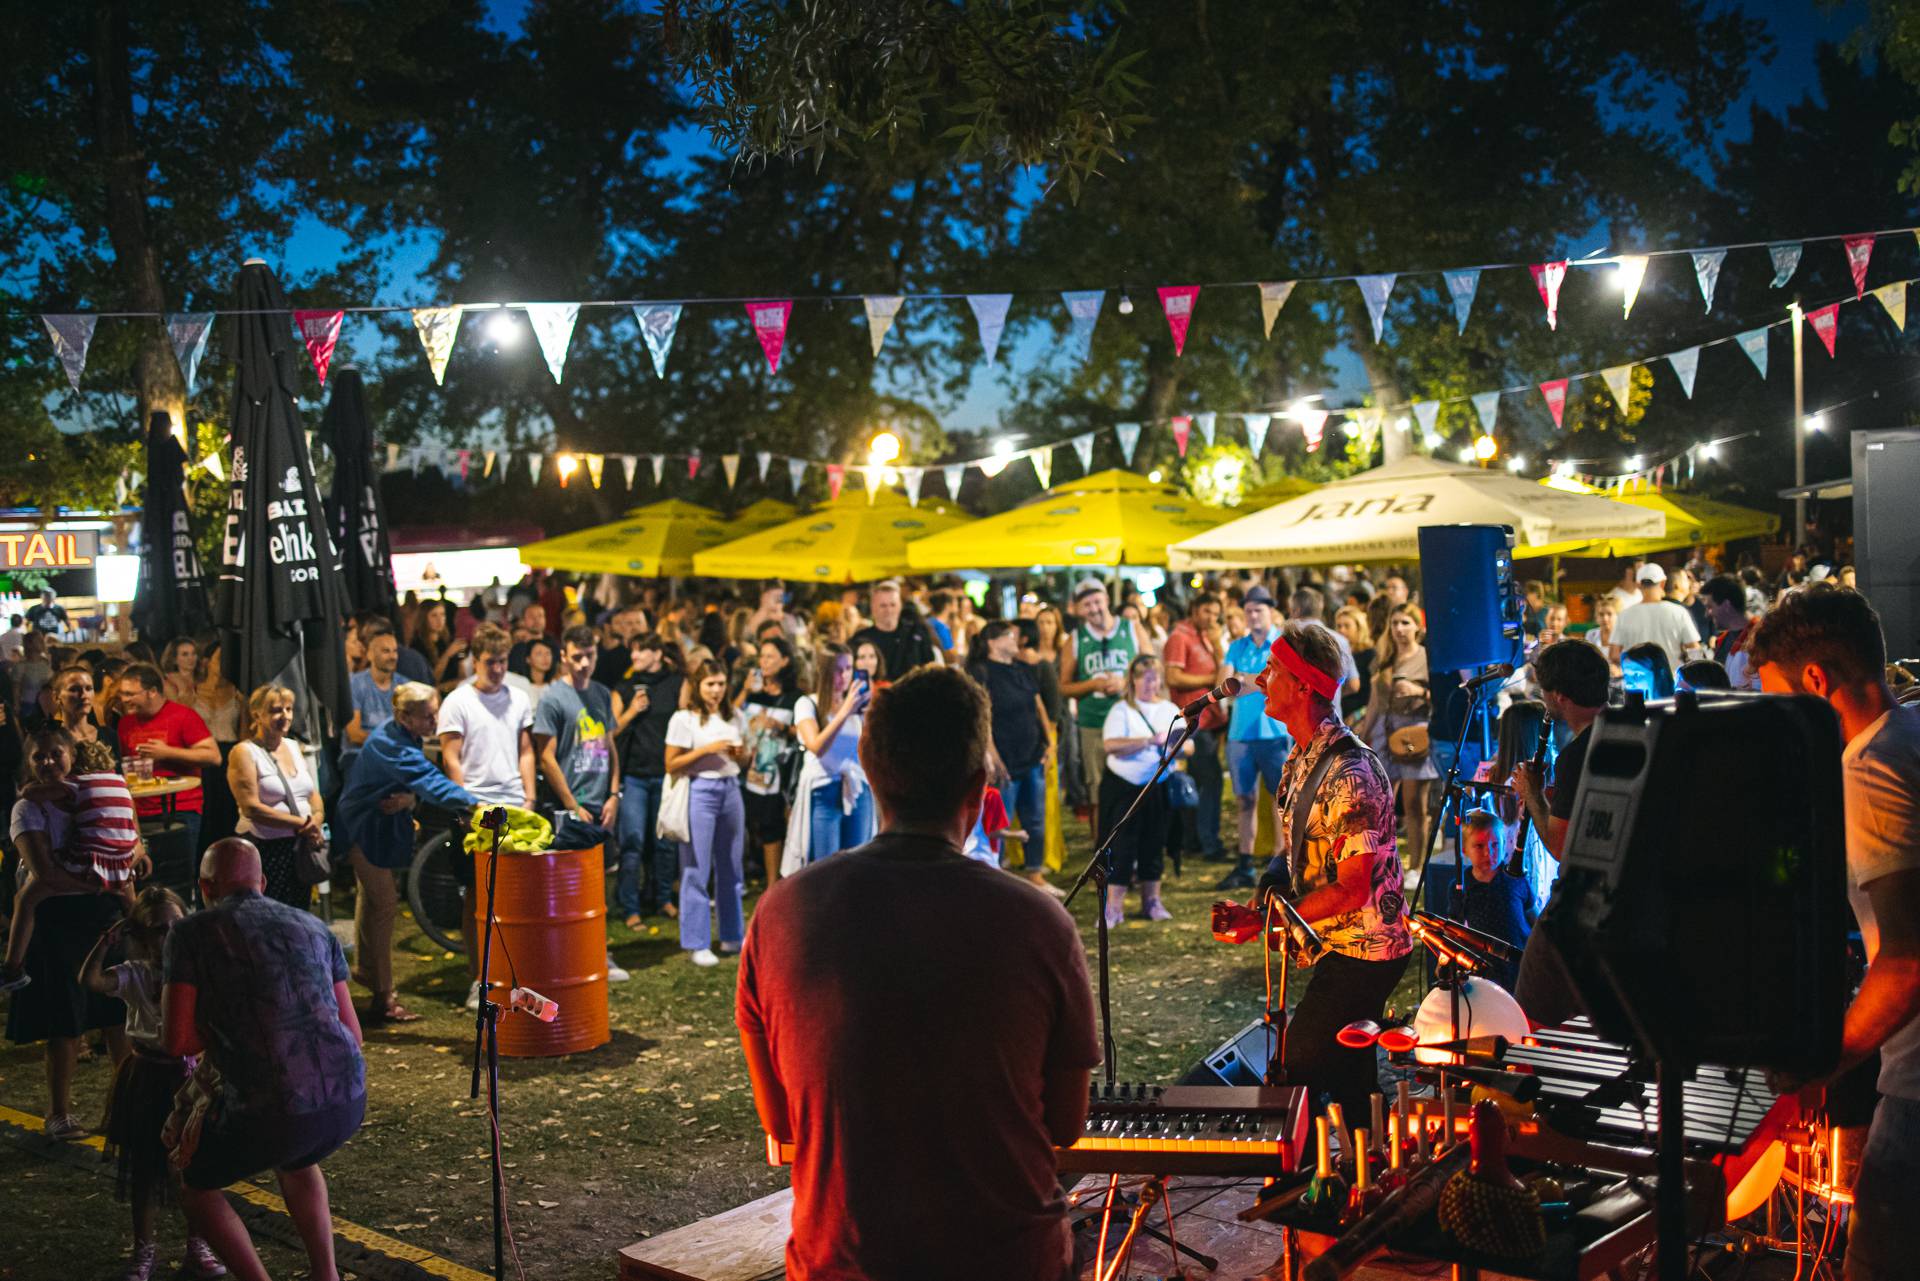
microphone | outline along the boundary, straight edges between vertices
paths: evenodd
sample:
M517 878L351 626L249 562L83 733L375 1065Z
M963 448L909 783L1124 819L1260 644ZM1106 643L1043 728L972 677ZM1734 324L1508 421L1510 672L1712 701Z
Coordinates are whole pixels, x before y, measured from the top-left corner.
M1201 715L1211 707L1234 698L1240 694L1245 684L1239 676L1230 676L1218 686L1208 692L1200 699L1188 704L1181 710L1180 715L1186 719Z
M1290 900L1276 893L1269 897L1269 902L1278 905L1282 914L1282 921L1278 927L1286 930L1309 965L1325 953L1326 948L1321 938L1298 912Z
M505 828L507 824L507 815L504 807L495 806L486 810L479 815L476 821L477 826L487 830L498 831Z
M1516 669L1512 663L1499 663L1492 666L1480 675L1462 683L1461 689L1474 690L1490 683L1503 682L1512 676Z
M1444 938L1462 948L1485 954L1490 960L1503 964L1517 963L1520 958L1520 951L1507 942L1453 920L1424 912L1413 913L1425 928L1436 931Z

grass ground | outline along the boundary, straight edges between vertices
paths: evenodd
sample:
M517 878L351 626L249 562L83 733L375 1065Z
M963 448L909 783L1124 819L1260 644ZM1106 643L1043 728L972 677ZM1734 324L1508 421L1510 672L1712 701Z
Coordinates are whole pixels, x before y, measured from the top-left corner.
M611 989L613 1040L595 1051L559 1059L502 1061L503 1124L511 1216L526 1274L541 1281L605 1281L621 1246L769 1193L785 1183L785 1173L768 1167L731 1018L735 965L696 969L679 950L671 921L636 932L613 925L613 952L634 978ZM403 920L397 968L403 999L425 1017L415 1024L369 1032L366 1048L370 1099L365 1127L326 1164L335 1215L485 1272L491 1261L485 1121L468 1094L473 1019L458 1004L465 991L464 967ZM1184 877L1167 881L1171 923L1127 922L1112 943L1113 999L1121 1076L1168 1081L1259 1014L1263 992L1258 950L1213 942L1207 919L1221 865L1189 862ZM0 1237L0 1278L14 1281L115 1276L129 1237L124 1212L113 1200L110 1177L51 1162L0 1141L6 1229ZM38 1116L46 1107L39 1047L0 1046L0 1105ZM111 1070L103 1057L81 1064L75 1110L84 1119L99 1118ZM275 1277L304 1276L304 1259L281 1246L263 1252ZM1074 905L1093 967L1093 897L1089 891ZM163 1259L183 1235L176 1223L162 1232ZM1074 860L1088 856L1082 829L1069 837Z

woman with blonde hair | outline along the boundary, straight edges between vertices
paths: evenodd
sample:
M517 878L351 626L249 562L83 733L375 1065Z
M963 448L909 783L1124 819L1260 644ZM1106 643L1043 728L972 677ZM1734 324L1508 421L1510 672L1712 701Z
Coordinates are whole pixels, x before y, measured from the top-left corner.
M1104 910L1109 928L1122 924L1127 889L1138 881L1145 918L1154 921L1172 919L1161 898L1160 883L1171 818L1164 782L1152 780L1180 710L1167 698L1161 660L1148 653L1136 656L1127 668L1122 696L1109 711L1101 731L1106 760L1099 791L1100 832L1112 834L1111 871ZM1138 810L1124 828L1117 826L1138 799ZM1182 756L1193 753L1191 741L1182 746Z
M1342 718L1351 722L1357 713L1362 712L1370 700L1370 683L1376 643L1366 609L1358 605L1349 604L1336 611L1333 622L1334 628L1349 644L1361 682L1360 690L1350 693L1342 692L1340 709Z
M284 685L270 684L257 688L249 699L250 737L236 744L229 755L227 775L239 814L236 833L249 839L259 851L268 897L303 910L309 905L310 889L298 873L300 851L317 847L323 839L324 806L299 744L288 736L294 713L294 693Z
M1416 729L1425 732L1432 709L1427 654L1421 642L1416 608L1410 603L1392 606L1375 650L1369 700L1357 732L1380 759L1398 795L1412 857L1423 856L1429 836L1429 784L1439 776L1429 750L1394 752L1395 731Z
M193 637L181 636L169 641L164 648L160 665L163 676L165 697L176 702L191 705L199 682L200 655L198 647Z

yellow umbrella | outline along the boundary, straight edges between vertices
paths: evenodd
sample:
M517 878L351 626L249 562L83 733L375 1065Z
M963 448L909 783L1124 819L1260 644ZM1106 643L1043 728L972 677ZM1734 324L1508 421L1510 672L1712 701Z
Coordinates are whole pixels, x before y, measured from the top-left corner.
M1234 512L1201 504L1169 485L1154 483L1129 471L1109 470L1057 486L1016 509L977 521L963 529L931 537L911 545L907 555L914 569L924 571L1064 566L1166 565L1167 546L1231 520Z
M720 515L708 508L674 498L636 508L617 521L534 543L520 549L519 556L525 565L581 573L612 573L644 577L676 577L692 574L695 553L724 542L732 533Z
M798 508L792 503L771 498L761 498L747 505L733 515L728 522L728 537L742 537L793 519L799 514Z
M870 500L862 489L849 489L833 502L809 514L699 553L693 558L694 572L702 576L730 578L771 578L823 582L862 582L901 574L909 570L907 547L916 540L954 528L972 519L946 501L926 499L914 508L899 493L881 489Z
M1618 501L1661 513L1666 517L1665 534L1657 537L1619 538L1568 542L1527 549L1524 556L1633 557L1770 534L1778 530L1779 516L1691 494L1645 490L1612 496ZM1606 494L1601 490L1563 476L1542 481L1554 488L1582 494Z

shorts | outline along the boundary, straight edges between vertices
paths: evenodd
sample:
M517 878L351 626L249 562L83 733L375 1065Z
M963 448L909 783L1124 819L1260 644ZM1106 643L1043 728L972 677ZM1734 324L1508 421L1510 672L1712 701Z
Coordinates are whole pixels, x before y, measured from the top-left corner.
M764 794L751 791L743 786L741 790L750 844L767 845L782 844L786 841L788 813L784 797L778 793Z
M358 1130L364 1117L366 1099L364 1093L325 1111L283 1118L277 1122L250 1119L217 1128L211 1124L203 1131L193 1157L180 1176L187 1186L200 1190L219 1189L269 1170L290 1171L313 1166L338 1149Z

